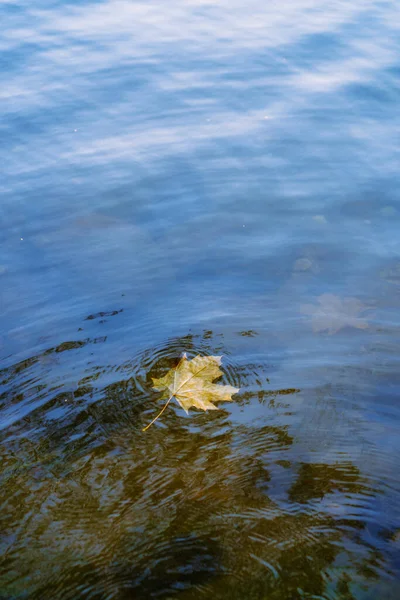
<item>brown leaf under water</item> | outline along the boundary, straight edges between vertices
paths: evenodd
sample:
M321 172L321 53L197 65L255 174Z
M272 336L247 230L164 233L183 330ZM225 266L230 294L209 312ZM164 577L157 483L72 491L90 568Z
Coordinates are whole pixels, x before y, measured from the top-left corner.
M334 334L346 327L352 327L360 329L364 329L368 328L368 324L365 320L360 318L359 314L371 308L364 305L356 298L342 298L326 292L317 298L318 305L310 304L303 304L300 309L303 314L311 316L312 324L312 328L314 332L328 331L329 334Z
M222 356L197 356L189 361L185 353L177 366L178 367L171 369L163 378L153 379L154 389L163 392L161 399L167 399L165 406L152 422L142 430L146 431L164 411L173 397L188 414L189 408L194 407L205 411L219 409L213 402L226 401L231 401L233 394L237 393L239 389L229 385L224 386L211 383L224 374L219 367L222 360Z

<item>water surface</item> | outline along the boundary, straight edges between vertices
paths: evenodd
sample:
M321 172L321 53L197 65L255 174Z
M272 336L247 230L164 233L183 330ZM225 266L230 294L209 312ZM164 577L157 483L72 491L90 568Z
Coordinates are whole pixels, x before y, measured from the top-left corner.
M235 598L242 600L344 600L397 599L400 595L400 479L399 475L400 307L399 95L400 55L399 11L396 2L289 0L278 3L197 0L81 2L54 0L0 2L1 139L0 266L1 303L0 326L0 597L9 600L89 600ZM177 365L182 354L223 355L223 383L241 390L221 411L188 413L173 403L147 432L141 432L162 406L151 382Z

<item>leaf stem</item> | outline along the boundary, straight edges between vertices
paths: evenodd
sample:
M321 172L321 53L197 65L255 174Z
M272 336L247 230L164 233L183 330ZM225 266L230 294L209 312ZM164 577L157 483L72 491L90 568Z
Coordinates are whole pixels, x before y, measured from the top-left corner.
M162 409L159 413L146 427L142 428L143 432L147 430L162 414L165 410L174 396L174 393L168 400ZM182 356L180 359L178 364L175 368L174 378L174 382L175 384L176 376L176 372L181 363L185 360L187 356L184 352Z
M146 427L142 428L142 430L143 432L147 430L162 414L165 410L169 404L173 397L173 394L167 401L162 409L157 415Z

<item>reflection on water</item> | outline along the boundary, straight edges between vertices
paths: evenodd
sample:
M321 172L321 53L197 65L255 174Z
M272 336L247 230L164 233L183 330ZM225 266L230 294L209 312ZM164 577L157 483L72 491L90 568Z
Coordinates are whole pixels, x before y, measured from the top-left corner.
M9 600L121 600L133 598L235 598L242 600L397 600L400 596L399 392L400 388L399 251L399 61L398 8L395 2L291 0L274 3L235 0L133 1L134 0L2 2L0 181L0 597ZM232 401L209 413L185 412L175 403L145 434L141 431L162 405L151 384L176 366L184 351L189 355L224 355L222 383L241 389Z

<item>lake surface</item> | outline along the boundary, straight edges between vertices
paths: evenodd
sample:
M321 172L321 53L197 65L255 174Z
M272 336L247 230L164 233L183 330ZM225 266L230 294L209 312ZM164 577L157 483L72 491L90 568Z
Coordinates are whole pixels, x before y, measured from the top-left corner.
M397 600L400 596L400 20L398 2L371 0L337 1L285 0L279 3L235 0L105 1L2 0L0 44L0 193L0 491L0 600L236 599L241 600ZM198 355L222 355L223 376L217 383L241 388L232 401L219 404L220 411L185 413L175 401L146 432L141 431L164 405L151 383L176 366L185 351L190 359Z

